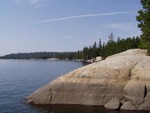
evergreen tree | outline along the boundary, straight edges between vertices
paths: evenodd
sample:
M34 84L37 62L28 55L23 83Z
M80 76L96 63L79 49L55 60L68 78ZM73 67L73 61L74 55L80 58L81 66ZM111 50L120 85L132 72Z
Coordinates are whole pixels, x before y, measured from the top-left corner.
M97 43L95 41L94 43L91 49L92 49L92 58L96 58L97 54Z
M101 56L102 54L102 44L101 39L99 39L98 52L98 56Z
M141 0L141 3L143 7L144 8L138 11L139 15L137 17L137 21L139 22L138 27L141 29L142 33L141 38L140 47L148 50L150 54L150 0Z
M114 42L114 38L113 33L110 33L109 37L108 35L108 44Z

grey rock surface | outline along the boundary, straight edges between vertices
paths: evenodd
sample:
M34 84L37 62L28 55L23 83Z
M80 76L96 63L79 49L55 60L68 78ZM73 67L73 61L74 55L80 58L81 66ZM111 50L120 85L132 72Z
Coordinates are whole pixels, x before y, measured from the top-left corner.
M137 110L129 100L128 102L124 103L121 107L120 109L125 110Z
M109 102L104 105L106 107L104 108L110 109L114 109L115 110L120 108L120 101L117 97L113 97L115 98L112 98Z

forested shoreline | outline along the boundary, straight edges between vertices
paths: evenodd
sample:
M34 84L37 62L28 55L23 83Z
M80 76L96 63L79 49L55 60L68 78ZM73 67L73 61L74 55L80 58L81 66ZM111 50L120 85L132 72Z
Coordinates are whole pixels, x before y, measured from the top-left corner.
M83 61L90 59L94 59L98 56L101 56L103 59L107 57L108 56L124 51L128 49L131 49L138 48L140 44L140 38L138 37L139 36L130 38L122 39L118 38L116 41L114 40L113 33L110 33L109 37L108 35L108 41L105 43L100 41L102 40L100 39L99 38L99 42L94 42L94 44L88 47L84 47L83 50L78 51L74 52L41 52L23 53L18 53L5 55L0 57L2 59L45 59L54 58L72 60L76 59L79 60L79 59Z

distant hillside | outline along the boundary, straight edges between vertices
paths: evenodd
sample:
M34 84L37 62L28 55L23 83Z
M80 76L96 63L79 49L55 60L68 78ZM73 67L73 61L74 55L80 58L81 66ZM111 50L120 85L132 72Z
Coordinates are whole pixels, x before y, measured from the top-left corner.
M33 52L31 53L22 53L10 54L0 57L2 59L45 59L52 58L67 59L65 58L69 59L72 59L76 56L77 52Z

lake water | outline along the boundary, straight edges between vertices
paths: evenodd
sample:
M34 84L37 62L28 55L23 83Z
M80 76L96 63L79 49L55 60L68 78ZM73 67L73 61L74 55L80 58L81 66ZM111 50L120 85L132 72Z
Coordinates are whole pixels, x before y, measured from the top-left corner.
M0 60L0 113L148 113L150 112L138 111L118 111L106 110L105 108L101 107L91 107L87 106L71 105L61 105L41 106L31 106L24 104L24 99L33 92L40 87L60 76L68 72L84 65L84 64L80 62L66 61L57 61L37 60Z

